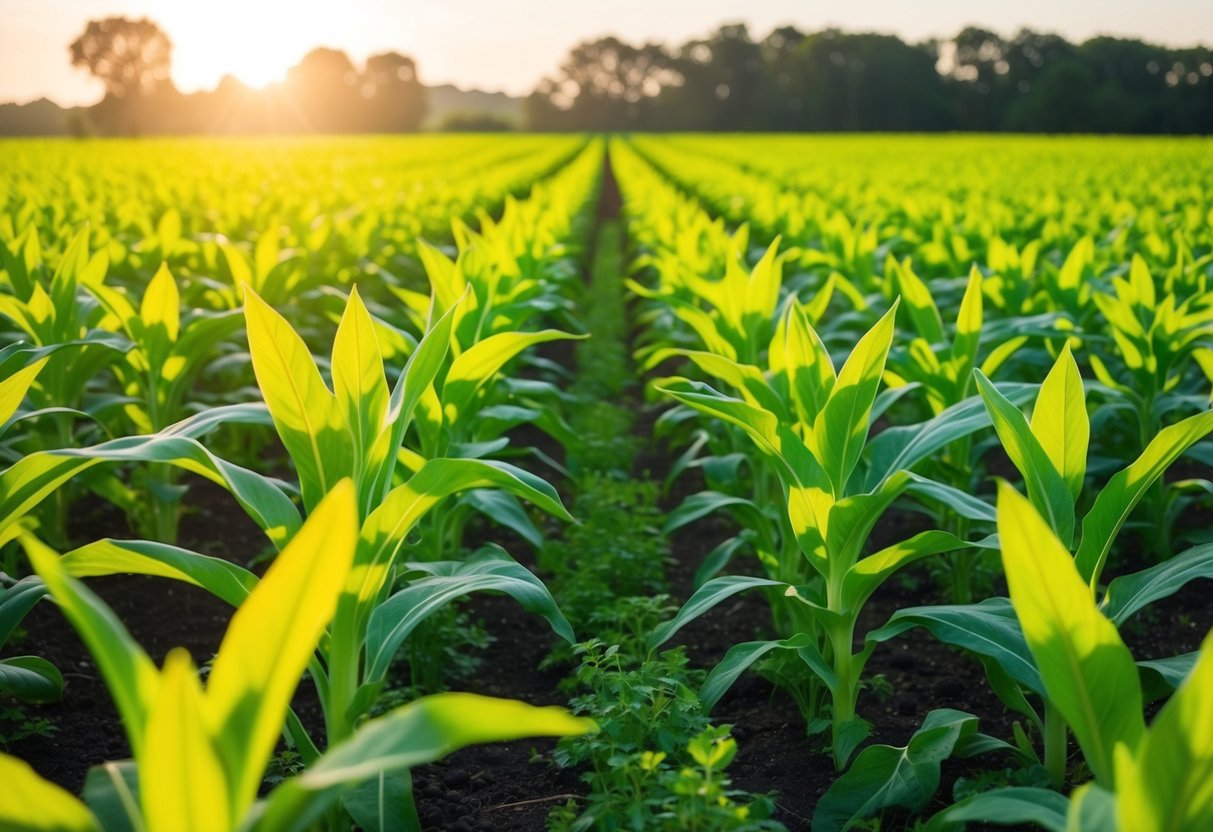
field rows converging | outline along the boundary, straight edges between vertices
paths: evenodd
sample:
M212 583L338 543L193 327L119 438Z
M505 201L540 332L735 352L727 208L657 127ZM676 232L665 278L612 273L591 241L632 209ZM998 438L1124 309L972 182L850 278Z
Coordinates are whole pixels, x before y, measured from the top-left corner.
M646 832L1047 829L1051 832L1207 832L1213 828L1213 408L1213 141L1203 138L645 133L31 141L0 143L0 832L276 832L280 830Z

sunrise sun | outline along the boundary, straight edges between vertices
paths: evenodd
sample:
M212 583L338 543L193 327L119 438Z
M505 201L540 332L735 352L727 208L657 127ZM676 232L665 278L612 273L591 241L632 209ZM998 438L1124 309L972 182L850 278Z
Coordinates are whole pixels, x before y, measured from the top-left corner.
M160 16L173 41L173 77L180 90L213 88L223 76L230 74L251 87L261 87L282 80L287 72L308 50L325 39L324 14L318 12L324 4L286 0L252 3L235 0L217 0L201 4L167 4Z

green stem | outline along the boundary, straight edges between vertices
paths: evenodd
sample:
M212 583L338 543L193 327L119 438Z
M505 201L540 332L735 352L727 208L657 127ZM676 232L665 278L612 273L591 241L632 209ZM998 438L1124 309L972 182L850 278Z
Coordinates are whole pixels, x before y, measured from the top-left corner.
M837 677L836 688L833 692L832 711L832 751L836 770L842 770L846 762L840 755L839 741L843 727L856 717L856 703L858 691L853 679L853 659L852 648L854 625L853 619L835 623L830 628L830 639L833 669Z
M1065 783L1067 764L1067 726L1060 712L1052 703L1046 702L1044 713L1044 764L1056 788L1061 789Z

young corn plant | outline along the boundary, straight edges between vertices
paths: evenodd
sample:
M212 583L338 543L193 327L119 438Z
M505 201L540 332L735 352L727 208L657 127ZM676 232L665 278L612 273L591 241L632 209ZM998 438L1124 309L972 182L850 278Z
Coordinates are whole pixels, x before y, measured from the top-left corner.
M961 829L967 821L1005 825L1031 823L1062 832L1197 832L1213 826L1213 740L1208 703L1213 694L1213 631L1207 636L1188 673L1148 728L1145 724L1139 668L1118 633L1117 625L1092 598L1088 584L1061 540L1032 504L1003 482L999 488L998 529L1011 600L1046 693L1073 732L1094 780L1076 787L1069 799L1045 789L1014 787L980 793L936 815L927 826L933 832Z
M27 541L30 557L51 595L92 652L122 719L135 760L105 765L87 780L83 802L37 776L25 763L0 755L0 770L21 799L0 805L0 826L24 830L206 830L267 830L348 829L351 822L381 830L417 828L408 793L385 791L382 780L468 744L537 735L566 736L591 730L593 724L560 710L464 694L439 695L413 702L370 722L315 760L307 771L280 784L265 797L258 798L265 770L288 715L289 702L354 569L359 536L355 489L349 478L336 482L260 581L248 576L228 582L229 592L242 597L203 686L189 653L175 648L158 670L108 607L73 575L73 566L33 539ZM213 570L222 572L225 561L214 561Z
M388 387L372 319L356 290L352 293L334 341L331 363L333 388L328 388L304 342L278 313L246 287L245 312L253 368L275 426L296 468L305 509L312 510L339 479L354 479L361 537L350 583L337 606L327 650L328 668L324 700L328 743L346 738L384 685L392 656L417 624L438 607L473 590L504 590L547 618L560 635L572 640L572 634L542 583L505 555L462 563L438 559L457 552L443 549L428 563L397 567L397 560L417 522L453 494L474 489L499 489L509 492L562 519L571 520L550 484L506 463L470 458L426 457L408 449L403 440L419 407L437 403L431 414L454 421L472 409L476 392L514 355L537 336L503 334L507 342L486 339L445 366L457 306L447 310L418 345L393 388ZM407 570L425 577L392 595L393 581Z
M32 229L18 258L0 244L0 252L10 256L5 260L11 293L0 293L0 315L14 325L21 337L48 355L49 369L28 392L33 412L24 415L20 443L23 453L76 446L81 440L76 430L82 422L104 436L106 415L121 404L121 400L94 385L106 366L121 362L130 345L111 326L102 308L85 288L102 284L110 261L104 251L90 253L87 227L72 239L53 274L42 264L37 235ZM64 488L42 507L43 528L54 542L61 545L72 494Z
M929 288L915 273L908 262L899 263L889 258L890 284L899 292L915 335L905 348L892 350L884 378L890 389L897 390L914 384L924 393L932 416L937 418L949 408L959 405L971 396L973 371L977 361L983 334L983 278L975 265L970 271L951 337L945 333L942 317ZM974 465L972 436L967 434L947 445L933 461L939 473L935 479L972 494ZM972 557L960 552L947 558L951 599L957 603L970 603L972 596ZM980 365L984 374L993 375L1028 339L1024 334L999 342ZM969 517L945 507L940 523L963 539L969 535Z
M1005 451L1023 476L1029 502L1050 528L1052 537L1061 543L1086 586L1087 601L1118 626L1152 602L1173 594L1193 579L1213 578L1213 545L1198 545L1152 568L1113 579L1099 595L1108 558L1119 531L1142 498L1175 460L1213 429L1213 412L1198 414L1161 430L1137 460L1110 478L1082 520L1076 547L1076 506L1085 476L1090 429L1081 375L1067 345L1041 385L1030 420L979 372L975 377ZM973 652L983 661L992 687L1010 708L1028 717L1043 739L1043 763L1058 787L1065 781L1068 716L1053 698L1054 692L1043 682L1044 670L1034 661L1019 620L1007 599L994 598L975 605L910 608L896 612L885 627L868 635L872 643L889 639L911 627L922 626L947 643ZM1190 668L1194 657L1187 655L1140 662L1140 672L1148 683L1147 690L1155 699L1175 687ZM1035 755L1027 736L1018 731L1017 742L1024 753ZM1027 701L1025 691L1040 696L1044 704L1042 714Z
M1175 411L1205 404L1204 395L1193 396L1187 381L1195 364L1200 368L1200 380L1205 384L1213 375L1213 306L1204 292L1195 292L1181 301L1172 291L1160 296L1148 266L1140 256L1134 254L1127 277L1112 277L1112 293L1096 292L1091 298L1102 314L1114 349L1102 355L1096 350L1088 356L1093 373L1111 395L1103 417L1128 410L1138 430L1132 438L1143 451L1162 427L1164 416ZM1161 482L1150 491L1149 502L1153 523L1145 540L1157 559L1166 558L1171 552L1170 494Z
M772 650L788 650L801 659L828 694L834 761L840 769L868 730L855 711L861 676L871 648L853 651L855 628L864 604L885 580L903 566L926 557L968 547L972 544L944 531L926 531L867 556L862 555L871 530L894 501L909 489L925 485L904 469L890 473L872 491L860 491L856 470L866 443L873 408L894 331L896 304L862 337L838 373L823 345L803 316L792 312L782 358L795 411L782 418L761 402L778 402L775 392L734 364L725 367L751 392L747 399L726 396L705 385L691 382L671 383L663 389L675 399L741 428L779 473L783 500L801 564L786 567L785 575L807 566L805 578L794 581L732 575L706 581L673 619L652 634L654 647L668 640L678 629L727 598L747 589L765 588L788 628L783 639L736 644L708 677L701 694L709 709L748 666ZM809 720L815 720L821 705L821 688L811 688L799 701ZM956 504L969 506L978 518L988 516L987 508L957 493ZM936 483L927 488L935 493L948 489Z
M206 367L219 356L219 347L240 328L242 320L238 310L215 313L197 309L182 319L179 288L167 265L162 264L144 290L138 309L126 294L99 282L88 287L109 314L111 327L123 333L130 343L124 360L111 365L126 401L121 409L138 434L154 434L185 417L193 404L189 399ZM179 469L155 462L139 473L133 489L113 479L106 493L135 519L135 526L144 537L168 543L176 542L185 488L179 484Z

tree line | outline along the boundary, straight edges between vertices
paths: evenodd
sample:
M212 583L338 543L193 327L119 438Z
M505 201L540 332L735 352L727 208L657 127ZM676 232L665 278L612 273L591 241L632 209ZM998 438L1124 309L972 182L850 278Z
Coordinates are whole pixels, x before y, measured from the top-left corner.
M731 24L679 45L633 44L610 36L576 45L553 75L542 80L524 103L524 127L535 130L778 131L1002 131L1154 133L1213 133L1213 50L1207 47L1171 48L1128 38L1099 37L1075 44L1058 35L1024 29L1009 38L972 26L952 38L910 44L894 35L827 30L807 33L786 25L756 41L744 24ZM105 97L93 106L72 111L70 131L80 134L332 133L407 132L419 129L426 114L426 94L414 59L391 51L371 57L359 68L343 51L317 47L289 70L284 82L255 90L228 76L212 91L184 94L171 81L172 43L155 22L115 17L93 22L70 47L71 61L105 83ZM12 128L0 112L0 132L32 132L52 115L31 105L19 116L30 123ZM448 126L467 129L496 129L512 126L495 116L471 113Z
M1213 50L1203 47L1176 49L1132 39L1097 37L1076 45L1061 36L1024 29L1009 38L972 26L950 39L910 44L893 35L828 30L807 33L786 25L755 41L744 24L724 25L707 37L674 46L658 43L636 45L611 37L582 43L571 51L557 73L543 80L526 102L529 125L537 130L987 131L1159 133L1213 133Z

